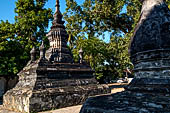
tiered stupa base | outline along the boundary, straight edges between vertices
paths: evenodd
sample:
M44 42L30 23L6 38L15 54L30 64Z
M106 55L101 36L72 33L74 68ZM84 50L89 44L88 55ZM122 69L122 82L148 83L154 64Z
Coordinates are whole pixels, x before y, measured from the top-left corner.
M133 92L129 91L125 91L123 92L122 92L106 96L100 96L92 98L87 99L86 103L83 106L80 113L169 113L170 111L170 94L154 92L155 93L151 92L153 93L139 91Z
M25 112L29 113L34 112L56 109L71 106L82 104L89 96L92 96L102 94L110 93L110 90L107 85L98 85L96 81L93 77L93 72L89 66L81 64L58 63L53 64L45 63L41 61L38 63L35 62L25 67L22 72L19 73L19 82L14 89L8 91L4 96L3 102L3 106L7 109L14 111Z
M100 96L87 99L87 100L83 106L80 113L170 113L170 69L169 65L170 63L170 59L166 57L170 52L166 50L157 50L153 51L150 51L138 53L137 56L131 57L135 63L136 61L134 72L135 70L135 77L130 84L126 87L125 86L125 91L118 93L110 95L104 96ZM157 57L161 55L162 59Z

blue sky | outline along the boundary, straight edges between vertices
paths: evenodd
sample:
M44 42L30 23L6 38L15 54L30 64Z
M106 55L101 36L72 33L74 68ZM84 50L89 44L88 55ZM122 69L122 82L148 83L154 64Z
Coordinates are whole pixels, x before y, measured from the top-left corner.
M15 7L15 2L18 0L0 0L1 4L0 2L0 20L6 21L7 19L10 23L14 23L14 19L15 15L16 15L14 11ZM55 8L56 0L48 0L48 1L45 6L45 8L51 8L53 12L55 12ZM65 0L60 0L60 9L62 13L64 13L66 8L66 4ZM84 0L76 0L78 4L82 4ZM49 24L47 31L49 31L52 24L50 21Z
M0 0L1 4L0 2L0 20L5 20L3 21L8 20L10 20L8 21L13 23L14 21L15 12L14 14L15 2L18 0ZM55 9L55 4L56 0L48 0L48 1L45 7L47 8L51 8L53 11L54 13ZM65 4L65 0L60 0L60 8L62 13L65 12L66 5ZM75 0L80 4L85 0Z
M15 2L18 0L0 0L1 1L0 6L0 20L5 20L3 21L7 20L12 23L14 23L15 12L14 14ZM55 4L56 0L48 0L48 2L47 2L45 7L47 8L51 8L54 13L55 11ZM60 0L60 9L63 14L65 12L66 4L65 0ZM107 37L110 37L110 34L107 33L105 34L107 38L104 40L107 42L109 42L109 38ZM76 0L78 4L82 4L84 1L85 0ZM51 26L51 21L50 23L47 31L49 31ZM125 6L123 9L123 12L127 11L126 10Z

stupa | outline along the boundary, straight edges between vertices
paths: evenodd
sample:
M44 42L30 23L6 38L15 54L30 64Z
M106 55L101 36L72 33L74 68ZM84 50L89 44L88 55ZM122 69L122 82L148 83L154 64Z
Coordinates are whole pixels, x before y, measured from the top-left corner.
M110 95L104 96L100 96L92 98L87 99L87 100L83 106L80 113L169 113L170 111L170 11L164 0L139 0L142 4L142 8L140 18L136 27L133 37L131 38L131 42L129 51L131 56L131 60L134 65L134 71L135 77L129 85L127 86L125 91Z
M54 15L54 20L53 20L51 29L47 35L50 43L50 47L46 52L45 50L43 41L39 49L40 49L40 58L36 61L36 51L34 47L30 52L31 56L31 59L21 72L18 74L19 78L19 82L17 83L16 87L6 93L3 98L3 106L7 109L14 111L24 112L28 113L41 111L61 108L76 105L81 104L90 96L108 93L111 91L107 85L99 85L95 79L93 75L94 72L89 65L86 64L83 60L83 50L80 51L80 63L74 63L73 58L71 52L67 47L68 35L65 29L64 22L62 19L62 15L59 9L60 5L59 4L59 0L56 0L56 11Z

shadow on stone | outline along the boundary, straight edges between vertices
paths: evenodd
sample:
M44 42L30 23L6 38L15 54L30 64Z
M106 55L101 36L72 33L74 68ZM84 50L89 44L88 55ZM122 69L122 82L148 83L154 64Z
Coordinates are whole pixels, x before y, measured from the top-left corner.
M3 97L0 97L0 105L4 104L3 103Z

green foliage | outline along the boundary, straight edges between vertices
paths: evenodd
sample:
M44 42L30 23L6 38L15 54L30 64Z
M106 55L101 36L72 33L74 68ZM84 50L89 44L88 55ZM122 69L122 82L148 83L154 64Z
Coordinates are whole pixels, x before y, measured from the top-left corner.
M132 68L132 64L130 62L128 52L129 39L131 39L126 35L122 35L129 33L133 28L134 23L136 21L131 14L121 10L126 6L130 4L127 0L90 0L85 0L82 5L78 5L75 0L66 0L67 7L65 12L64 17L68 24L66 25L68 32L70 35L69 42L70 40L70 45L73 51L74 58L78 61L78 50L83 47L86 62L89 62L92 68L95 69L97 79L103 79L108 77L114 79L118 77L123 77L123 72L127 67ZM109 38L107 34L111 34L111 39L109 43L105 43L104 39ZM137 3L131 5L132 9ZM132 10L130 7L127 9Z
M18 41L17 42L14 38L15 36L14 29L15 25L14 24L10 24L7 20L6 22L2 21L1 20L0 29L0 76L1 74L3 75L7 75L16 74L18 71L19 62L20 61L16 58L21 56L18 55L22 53L21 52L18 48L21 48L21 46Z
M67 24L68 32L71 33L76 38L80 37L84 37L86 34L88 38L97 35L97 36L104 35L105 32L109 32L114 34L119 34L123 32L125 33L131 30L132 29L131 25L133 22L132 18L125 13L122 12L122 8L123 8L126 2L125 1L127 0L113 0L115 1L109 0L85 0L83 4L82 5L78 5L75 0L66 0L66 6L67 4L66 12L64 15L65 20L69 23Z
M166 3L168 4L169 10L170 8L170 1L168 0L166 0Z
M78 56L78 52L80 48L82 48L84 52L84 57L88 63L90 63L93 69L97 68L96 67L96 65L102 65L105 59L103 58L105 57L103 53L106 49L106 45L107 46L105 42L104 41L99 39L95 37L93 37L89 39L84 39L84 40L82 39L78 41L77 46L74 50L73 48L73 54L76 61L78 61L79 57Z
M45 33L48 26L49 19L52 19L52 13L51 9L48 9L44 8L45 3L49 0L18 0L16 3L15 14L16 12L15 20L15 24L10 24L7 20L6 22L2 21L1 20L0 27L0 75L14 75L18 73L26 64L30 58L30 53L29 53L31 49L34 45L39 46L42 39L45 39Z
M80 5L74 0L66 0L67 4L67 8L64 17L67 22L67 30L70 35L69 42L70 40L70 45L73 50L74 57L77 61L78 57L78 50L82 47L85 52L85 58L95 70L97 79L101 79L110 78L114 79L118 77L124 77L123 72L127 67L131 69L134 68L129 58L128 49L130 38L133 35L134 29L139 19L142 4L137 0L84 0L84 4ZM111 34L109 43L104 42L104 39L110 38L105 34ZM170 8L170 2L167 0L166 1ZM100 40L102 36L103 40Z
M64 12L64 17L67 22L67 30L69 34L69 41L70 47L73 52L74 58L77 62L79 60L78 53L79 49L83 47L86 62L89 62L93 69L95 69L97 79L105 78L110 77L110 78L123 77L123 70L127 67L133 67L129 60L128 49L129 42L130 38L133 34L134 29L138 21L140 15L141 3L137 0L84 0L84 3L80 5L74 0L66 0L66 4L67 6L65 14ZM15 13L16 13L15 19L15 23L13 25L7 21L1 21L0 24L0 75L12 75L16 74L25 66L29 59L29 52L33 45L39 46L42 39L47 40L45 36L46 29L48 26L49 19L52 19L51 9L44 8L45 3L49 0L18 0L16 3ZM110 42L108 44L103 40L110 38ZM166 0L168 5L170 9L170 0ZM127 8L127 11L122 10Z

